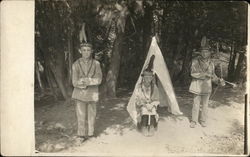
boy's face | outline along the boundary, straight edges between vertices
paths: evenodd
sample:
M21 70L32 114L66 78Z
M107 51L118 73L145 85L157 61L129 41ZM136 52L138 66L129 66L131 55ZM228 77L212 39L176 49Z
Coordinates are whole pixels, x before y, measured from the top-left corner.
M149 86L153 79L153 76L143 76L143 82L145 86Z
M202 50L201 53L202 57L205 59L209 58L211 54L209 50Z
M85 59L89 59L91 56L92 52L92 48L90 47L84 46L80 48L80 53L81 53L83 58Z

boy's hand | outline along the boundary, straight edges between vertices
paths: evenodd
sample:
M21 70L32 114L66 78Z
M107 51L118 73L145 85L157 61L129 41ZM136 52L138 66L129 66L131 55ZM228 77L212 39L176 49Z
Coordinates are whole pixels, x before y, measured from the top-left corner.
M77 83L79 88L85 89L87 87L86 84L83 83L83 79L81 79L83 78L79 79Z
M81 80L81 84L85 86L88 86L89 84L89 79L87 78L82 78Z
M79 79L77 83L78 85L82 85L83 83L83 78L82 78L80 79Z
M224 79L220 78L220 80L219 81L221 86L225 86L225 82Z
M157 107L160 103L159 101L154 101L150 104L153 106Z
M151 111L153 107L154 106L150 103L147 103L146 106L147 110Z
M211 78L213 76L211 75L206 73L205 76L207 78Z

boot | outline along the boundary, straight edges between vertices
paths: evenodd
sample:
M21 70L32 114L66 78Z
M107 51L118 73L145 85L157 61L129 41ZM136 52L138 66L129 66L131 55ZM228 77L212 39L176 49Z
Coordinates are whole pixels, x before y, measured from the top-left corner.
M196 122L192 121L191 120L190 127L191 128L195 128L196 126Z
M143 135L146 136L148 136L148 127L146 126L142 126L141 130Z
M206 127L207 126L206 122L202 121L200 123L202 127Z
M149 126L149 131L148 136L154 136L155 130L154 126L150 125L152 126Z

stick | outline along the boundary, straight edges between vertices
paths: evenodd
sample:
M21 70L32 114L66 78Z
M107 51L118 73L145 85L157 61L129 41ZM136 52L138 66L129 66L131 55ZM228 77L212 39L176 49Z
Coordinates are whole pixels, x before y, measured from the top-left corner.
M238 86L234 83L228 82L229 81L224 80L225 82L235 87Z

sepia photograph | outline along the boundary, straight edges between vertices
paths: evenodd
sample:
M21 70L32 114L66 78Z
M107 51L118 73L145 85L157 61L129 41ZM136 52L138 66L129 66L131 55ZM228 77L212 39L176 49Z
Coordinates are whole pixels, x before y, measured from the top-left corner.
M155 0L35 0L34 15L34 114L35 153L39 155L50 153L108 156L157 156L190 154L195 155L203 154L214 155L241 155L248 154L247 137L247 103L247 45L248 3L243 1L177 1Z

